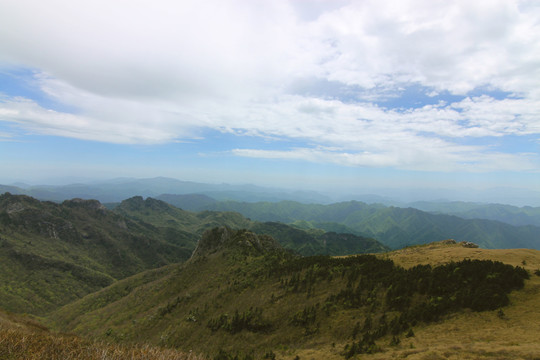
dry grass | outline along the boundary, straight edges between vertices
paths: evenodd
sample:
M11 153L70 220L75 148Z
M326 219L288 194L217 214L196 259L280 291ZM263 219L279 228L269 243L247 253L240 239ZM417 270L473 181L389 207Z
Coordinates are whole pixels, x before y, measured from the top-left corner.
M491 250L475 248L466 248L458 244L433 243L425 246L402 249L386 255L401 266L408 267L418 264L439 264L466 259L488 259L523 267L531 272L531 279L526 282L524 289L510 293L511 304L503 309L503 315L495 311L478 313L467 311L456 314L442 322L415 328L416 336L408 339L404 338L398 347L385 346L386 352L365 357L369 359L381 359L400 358L424 360L433 359L540 359L540 278L533 271L540 268L540 251L525 249L509 249Z
M437 323L426 325L419 325L414 328L415 336L410 338L401 337L401 343L397 346L389 346L390 336L377 341L383 352L359 355L357 359L407 359L411 360L474 359L509 359L540 360L540 277L534 274L535 270L540 269L540 251L525 249L512 249L492 250L464 247L459 244L451 244L439 242L423 246L407 248L380 255L391 259L397 264L407 268L419 264L429 264L436 265L466 259L494 260L517 266L521 266L530 271L531 279L526 281L524 289L510 293L510 306L503 308L504 316L499 316L498 311L478 312L466 311L453 315ZM345 343L327 347L297 350L292 354L280 354L285 359L293 359L298 354L301 360L324 359L343 359L340 353Z
M515 266L519 266L523 267L531 272L540 268L540 251L528 249L490 249L468 248L458 244L448 243L444 242L437 242L422 246L410 247L379 255L392 259L396 264L406 268L421 264L426 264L437 265L447 263L451 261L459 261L465 259L491 260L498 261Z
M194 354L144 345L126 346L91 342L72 335L62 335L50 333L47 329L31 320L26 318L0 313L0 360L17 360L21 359L30 360L138 360L203 360L203 357Z
M203 358L193 354L147 346L139 346L129 347L88 342L72 336L60 336L48 334L29 333L14 329L0 329L0 359L53 360L73 360L77 359L84 360L161 360L198 360Z
M540 360L540 277L534 274L534 270L540 269L540 251L523 249L501 250L489 250L463 247L458 244L435 243L429 245L404 249L380 255L391 259L401 266L410 267L419 264L439 264L466 259L491 259L517 266L522 266L531 272L531 279L527 280L524 289L510 293L510 305L503 309L504 315L495 311L479 312L465 311L452 315L437 323L426 325L419 324L414 328L415 336L410 338L401 337L401 343L396 346L390 346L390 337L379 340L378 345L383 349L380 353L359 355L358 359L400 359L423 360L456 359L509 359ZM101 359L190 359L195 360L203 358L192 354L146 346L133 347L93 343L73 336L51 334L30 320L10 318L0 312L0 359ZM343 360L342 351L347 339L342 343L331 344L320 337L319 341L300 348L274 349L278 359L294 359L297 355L301 360L312 359Z

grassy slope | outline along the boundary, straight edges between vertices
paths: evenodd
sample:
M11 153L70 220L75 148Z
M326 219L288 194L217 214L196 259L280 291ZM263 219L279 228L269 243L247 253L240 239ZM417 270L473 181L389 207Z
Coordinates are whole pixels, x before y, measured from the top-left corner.
M382 359L394 358L421 359L463 359L468 358L491 359L540 359L540 344L537 339L540 332L540 277L534 275L526 282L525 289L511 293L511 304L504 309L504 318L500 318L496 311L481 313L467 311L455 315L443 322L426 326L415 331L415 337L395 348L389 347L389 353L375 355L367 358ZM396 251L389 254L390 258L406 268L418 264L438 264L465 259L487 259L499 261L516 266L522 266L531 272L540 269L540 251L527 249L496 250L467 248L456 245L445 245L440 243L422 247L414 247Z
M449 316L440 322L416 327L414 337L403 339L399 345L391 346L383 341L383 352L372 354L362 354L361 359L409 359L413 360L466 359L540 359L540 343L537 338L540 333L540 276L533 275L526 282L524 289L510 293L510 305L503 309L504 317L500 317L497 311L477 312L466 310ZM440 242L421 246L416 246L379 255L391 259L398 265L409 268L419 264L437 265L465 259L495 260L515 266L521 266L533 273L540 268L540 251L528 249L490 249L468 248L455 244L444 244ZM302 359L342 359L332 346L315 346L311 349L302 349L294 353ZM292 356L284 356L285 359L292 359Z
M202 360L203 358L194 354L148 346L125 346L91 342L72 335L51 333L48 329L28 317L18 316L0 311L0 359L15 360L23 359L28 360L101 360L105 359L112 360L146 360L150 359L157 360Z
M262 265L261 258L230 253L217 252L208 256L192 260L184 265L174 265L165 270L156 270L121 281L110 287L63 308L56 315L56 321L63 328L96 338L133 342L148 342L162 346L179 347L183 349L201 349L214 354L221 348L227 350L242 349L248 353L252 350L260 355L272 350L281 358L292 359L299 355L301 359L309 358L342 359L343 347L351 341L351 332L356 322L365 321L367 308L358 309L339 307L327 314L317 311L317 322L305 327L290 322L299 311L318 304L324 304L329 294L336 293L343 289L347 279L336 279L315 285L310 293L285 291L275 279L256 275ZM437 359L447 353L458 358L465 354L479 355L491 344L515 356L536 356L540 348L533 336L538 333L538 322L532 324L529 319L539 319L538 308L539 277L532 276L523 291L514 292L511 296L511 305L505 308L505 319L498 318L495 310L479 313L466 310L444 317L445 321L429 325L421 324L414 327L416 338L401 337L402 343L397 346L389 346L391 336L387 335L376 342L385 351L371 355L363 354L362 358L384 358L406 356ZM419 263L444 263L450 260L482 258L505 261L511 253L510 263L519 266L524 259L529 269L540 268L540 251L505 250L507 253L449 245L445 246L418 247L384 255L407 267ZM266 334L243 330L233 334L223 330L211 331L206 324L224 314L231 316L238 310L243 311L250 308L260 308L263 312L263 318L271 321L274 329ZM434 331L440 338L445 337L447 342L442 342L433 336ZM380 317L381 313L376 311L373 319Z
M181 346L185 349L198 349L204 347L208 352L216 353L219 348L229 348L236 347L243 342L270 349L272 344L267 344L269 339L261 339L259 335L254 343L254 334L248 333L240 338L220 332L219 336L215 336L205 325L207 320L225 313L232 313L240 307L264 306L270 298L273 284L264 284L258 288L257 296L239 298L238 294L250 288L250 284L246 281L245 261L251 270L256 270L259 264L255 258L239 258L234 254L230 257L221 252L194 259L183 265L173 265L166 269L160 269L145 273L117 282L112 286L59 310L52 318L65 329L96 338L137 342L148 342L164 346ZM210 338L220 339L212 343L206 342Z

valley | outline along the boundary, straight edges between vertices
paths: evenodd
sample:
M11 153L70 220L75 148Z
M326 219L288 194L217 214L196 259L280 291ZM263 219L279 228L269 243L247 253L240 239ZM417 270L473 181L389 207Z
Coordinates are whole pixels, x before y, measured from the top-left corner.
M118 354L117 359L140 356L155 359L167 358L248 359L268 358L291 359L408 358L412 359L511 358L531 359L540 356L540 350L534 335L539 331L540 251L532 249L488 249L460 240L419 241L414 245L390 251L388 246L356 230L345 220L395 208L353 202L328 205L305 205L293 202L242 204L253 211L249 218L236 211L212 210L186 211L160 200L135 196L107 208L95 200L67 200L60 203L44 202L22 195L0 195L1 276L4 284L0 294L1 318L0 331L7 345L28 336L56 355L68 347L75 358L95 359L98 353ZM56 358L28 343L26 348L10 345L10 354L34 354L36 358ZM272 218L280 206L284 223ZM423 215L424 227L435 224L428 220L431 215ZM393 214L394 224L401 218Z
M0 279L4 280L0 292L1 309L39 315L107 286L118 280L143 271L185 261L190 258L199 238L205 230L218 226L228 226L232 228L251 228L256 232L276 236L286 248L304 255L323 254L339 255L383 251L389 249L373 239L351 234L327 233L323 231L307 232L284 224L254 222L235 212L204 211L197 213L185 211L158 200L150 198L135 197L125 200L113 210L109 210L96 200L66 200L61 203L45 202L23 195L0 194L0 255L3 265L0 269Z

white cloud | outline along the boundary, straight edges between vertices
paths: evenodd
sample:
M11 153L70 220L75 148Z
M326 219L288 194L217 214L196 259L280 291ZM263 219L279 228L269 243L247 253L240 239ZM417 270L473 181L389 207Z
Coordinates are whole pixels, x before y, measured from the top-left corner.
M211 1L207 2L189 1L176 2L164 0L151 1L73 1L55 0L47 2L23 0L2 5L0 41L4 50L0 56L4 61L17 63L43 70L56 78L61 79L78 88L111 97L141 97L177 99L204 96L225 96L250 90L256 83L274 75L286 58L288 30L287 20L293 14L278 2L252 4L241 1Z
M14 141L13 138L14 138L13 134L6 132L0 132L0 142L7 141Z
M480 148L443 144L438 148L419 145L403 149L391 148L384 152L375 153L365 152L359 153L337 152L319 148L298 148L287 150L232 149L232 153L237 156L272 159L293 160L339 164L344 166L379 167L391 167L404 170L449 172L457 171L474 172L499 171L520 171L537 169L538 158L533 154L523 154L483 153Z
M3 103L0 112L0 120L6 120L19 125L29 133L62 136L80 139L116 143L153 143L169 141L173 140L172 135L160 126L155 126L156 122L140 113L135 105L130 108L129 104L123 107L121 116L128 119L122 122L109 121L105 118L66 113L43 108L33 101L25 99L16 99ZM110 112L106 116L113 116L114 114ZM156 112L152 112L152 116L157 116Z
M457 146L458 138L540 134L540 5L532 1L439 1L413 0L389 2L370 0L358 2L317 0L314 7L286 1L130 1L42 1L20 0L0 3L0 63L36 69L35 84L52 99L76 110L71 113L50 110L32 99L6 98L0 101L0 120L13 123L29 132L117 143L161 143L200 137L201 130L209 128L231 133L302 140L307 146L289 151L263 151L259 149L237 149L232 152L240 156L292 158L338 163L349 166L385 166L430 170L453 169L478 170L510 169L523 170L539 169L534 156L501 153L489 146ZM509 92L516 96L500 100L486 95L466 98L461 101L402 110L384 109L367 100L353 101L330 96L288 93L291 85L306 78L358 88L374 101L381 92L394 92L411 85L424 87L429 97L445 93L463 94L479 88Z
M369 86L377 84L380 78L384 81L416 81L439 90L449 90L456 93L464 93L477 87L489 84L510 92L525 92L537 86L527 77L516 76L516 72L522 71L526 68L534 69L538 75L537 56L539 45L539 8L529 8L521 12L517 1L408 1L390 2L364 1L354 3L349 7L327 15L323 20L326 26L326 31L334 34L334 52L339 55L331 58L322 65L333 80Z

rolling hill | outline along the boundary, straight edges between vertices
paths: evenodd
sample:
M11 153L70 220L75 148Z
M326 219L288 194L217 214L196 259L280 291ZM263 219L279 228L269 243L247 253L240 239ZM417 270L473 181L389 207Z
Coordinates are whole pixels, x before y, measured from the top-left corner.
M252 222L248 229L258 234L266 234L278 239L280 245L287 249L292 250L304 256L323 255L346 255L366 253L376 253L388 251L390 249L374 239L353 234L349 232L342 232L326 231L320 228L316 229L314 228L304 230L278 222Z
M366 357L410 356L414 358L440 358L445 351L456 356L476 354L495 344L501 356L538 356L540 350L533 334L523 335L529 330L535 330L539 325L528 320L540 318L535 307L529 307L533 314L524 315L522 305L538 305L539 284L538 275L529 281L530 274L524 269L493 260L525 263L528 269L540 267L540 252L532 250L528 252L466 248L452 241L426 246L420 246L378 256L367 255L333 258L326 256L298 257L282 250L274 239L245 230L215 228L204 233L192 258L186 263L148 271L117 282L109 287L63 307L49 317L56 328L92 338L123 343L144 343L181 349L203 349L208 355L218 359L241 358L277 358L281 359L318 358L336 359ZM449 322L461 338L477 331L468 327L468 318L475 323L487 322L497 331L497 338L486 337L474 344L446 347L444 343L430 351L430 328L439 331ZM502 338L503 334L512 334L506 323L524 327L514 345L508 343L513 337Z

